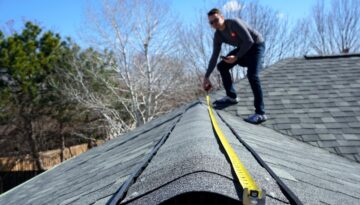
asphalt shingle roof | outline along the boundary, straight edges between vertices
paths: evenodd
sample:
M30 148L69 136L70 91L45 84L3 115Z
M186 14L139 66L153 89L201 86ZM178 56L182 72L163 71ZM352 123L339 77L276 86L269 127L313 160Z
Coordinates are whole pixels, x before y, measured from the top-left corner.
M262 72L261 76L265 105L267 114L270 119L264 125L312 145L317 146L350 159L360 162L360 59L360 55L344 56L317 57L308 59L304 58L296 58L284 60L268 68ZM240 103L236 106L225 109L240 117L245 117L249 114L253 113L253 96L249 86L247 80L242 80L236 84L240 99ZM221 91L216 97L223 94Z
M334 153L342 146L318 148L320 142L357 142L358 134L351 132L354 110L358 109L353 100L338 100L338 96L346 93L352 97L357 95L353 86L347 84L342 87L347 89L343 93L336 89L341 82L331 84L319 76L315 79L323 79L312 83L313 76L336 72L329 66L340 65L358 65L358 58L347 58L347 60L319 59L314 60L298 59L290 59L283 61L264 71L262 77L264 83L265 99L270 120L263 126L256 126L244 122L241 118L252 111L252 96L243 80L238 84L241 102L237 105L216 111L224 120L217 117L219 125L242 162L254 178L260 188L266 190L266 204L289 204L289 200L276 181L260 164L229 128L225 123L229 124L240 138L249 145L296 196L305 204L360 204L360 163L354 162L353 153L346 155L350 160ZM186 200L202 202L197 196L201 193L208 193L209 198L230 204L242 200L242 190L235 177L230 165L213 131L205 103L199 102L179 108L130 132L63 163L0 196L0 204L104 204L114 201L123 204L156 204L176 201L179 196L187 196ZM301 141L312 135L319 137L310 142L315 147ZM302 71L316 67L317 71L312 71L307 74ZM353 76L346 74L344 78L356 80ZM116 201L120 193L124 194L120 201ZM224 93L219 92L213 94L213 98ZM344 67L344 73L352 73ZM341 116L340 112L352 115ZM327 96L327 101L323 99L321 95ZM139 176L133 175L139 171ZM333 120L340 125L333 124ZM329 98L334 91L334 96Z
M180 108L169 114L163 116L144 125L131 132L107 142L104 144L63 163L24 183L5 193L0 196L0 204L32 204L36 205L47 204L92 204L96 202L103 204L107 201L132 174L142 162L156 144L171 128L181 115L185 108Z
M204 105L198 105L184 114L184 115L171 134L167 142L161 148L150 164L144 171L135 184L130 188L126 197L123 202L125 204L157 204L171 197L188 192L198 192L205 191L220 194L238 200L242 200L242 192L236 184L235 177L230 165L221 149L214 135L208 114L207 109ZM264 168L259 165L254 158L239 142L227 127L222 122L219 125L233 147L261 188L268 190L272 190L273 198L278 204L282 204L288 201L282 193L275 181Z
M223 111L220 113L231 126L239 133L240 137L250 145L293 192L305 204L360 204L360 164L331 153L325 150L306 144L265 127L248 124L237 117Z

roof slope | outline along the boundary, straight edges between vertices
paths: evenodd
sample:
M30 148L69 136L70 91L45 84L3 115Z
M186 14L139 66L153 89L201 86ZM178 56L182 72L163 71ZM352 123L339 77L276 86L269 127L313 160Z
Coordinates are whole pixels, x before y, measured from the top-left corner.
M104 144L63 163L24 183L5 193L0 196L0 204L34 204L38 205L51 203L52 204L91 204L95 202L106 202L133 173L164 135L166 135L181 115L185 108L181 108L169 114L152 121L123 136L114 139Z
M261 77L265 104L267 114L270 120L263 125L300 140L338 154L353 160L360 162L360 59L360 55L350 55L346 56L338 56L286 59L268 68L261 73ZM253 112L253 96L249 86L247 80L241 80L236 86L240 98L240 102L237 106L226 109L234 114L244 117Z
M113 200L118 200L116 196L123 186L127 186L127 181L135 180L135 184L131 184L125 191L124 199L120 198L124 204L159 204L181 194L206 192L214 194L236 203L242 199L242 190L236 181L232 169L214 135L206 106L197 102L187 108L182 108L159 119L149 123L134 131L115 139L63 163L56 167L11 190L0 196L0 204L84 204L105 204ZM272 192L268 201L278 204L285 204L288 200L282 193L274 179L258 163L222 123L220 125L239 156L243 157L243 163L248 167L250 172L261 187ZM133 175L158 143L164 136L168 136L168 140L164 143L139 177Z
M234 178L236 178L232 171L231 167L217 141L212 128L207 109L204 105L198 105L184 114L182 118L171 134L167 142L162 146L157 154L135 183L129 190L122 204L157 204L167 200L180 194L184 194L190 192L210 192L229 197L238 200L242 200L242 191ZM261 167L254 158L244 147L224 124L220 122L220 127L244 164L249 170L251 174L262 189L272 190L272 200L278 204L283 204L288 201L279 188L275 181L264 168Z
M0 204L70 204L105 204L116 198L123 186L127 186L126 182L134 180L134 184L128 184L120 204L157 204L169 201L179 196L191 193L195 193L190 199L196 199L196 194L204 192L216 195L230 204L242 199L242 191L231 170L230 166L212 129L207 110L205 105L197 103L187 109L183 108L148 124L126 135L122 136L64 163L27 182L0 196ZM228 113L220 112L225 121L233 126L238 134L259 153L265 161L300 199L305 204L317 204L321 203L336 204L356 204L360 202L359 186L360 182L360 164L348 160L318 148L300 142L265 127L249 125L238 118ZM241 143L222 120L218 118L219 125L236 152L259 186L266 191L266 198L267 204L288 204L289 200L284 195L276 182ZM169 136L138 177L132 178L140 165L164 136Z
M224 119L230 124L243 140L247 142L294 193L305 204L360 204L360 164L346 159L322 149L306 144L265 127L248 124L237 117L225 112L220 112Z

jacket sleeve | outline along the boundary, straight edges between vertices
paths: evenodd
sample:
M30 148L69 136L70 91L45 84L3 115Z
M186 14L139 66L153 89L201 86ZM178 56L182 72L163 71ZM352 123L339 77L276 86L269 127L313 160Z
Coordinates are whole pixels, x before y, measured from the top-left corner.
M205 75L206 78L208 78L213 71L216 65L219 54L221 50L221 46L222 42L220 38L218 33L216 32L215 31L213 42L213 50L211 58L209 62L207 71Z
M238 53L236 55L238 59L242 57L252 46L254 43L254 41L250 33L247 28L246 24L239 19L235 19L233 24L232 26L233 32L234 30L237 34L238 41L242 43L240 44Z

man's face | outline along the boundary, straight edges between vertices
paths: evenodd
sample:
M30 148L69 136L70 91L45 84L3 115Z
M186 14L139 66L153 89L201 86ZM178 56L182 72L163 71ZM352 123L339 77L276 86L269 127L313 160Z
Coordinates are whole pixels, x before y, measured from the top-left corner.
M214 14L210 16L208 16L209 24L215 29L220 29L220 26L221 28L224 22L224 17L218 14Z

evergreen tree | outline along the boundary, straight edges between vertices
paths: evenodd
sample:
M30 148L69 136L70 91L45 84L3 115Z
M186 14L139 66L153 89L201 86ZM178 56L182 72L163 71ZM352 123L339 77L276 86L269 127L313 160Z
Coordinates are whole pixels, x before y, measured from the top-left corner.
M18 129L22 131L24 140L29 144L31 153L36 161L37 166L39 170L44 170L43 166L39 157L39 149L32 121L42 114L45 102L48 103L55 99L48 91L48 81L54 70L56 63L60 61L61 57L61 47L66 46L66 43L62 42L60 36L49 31L42 33L42 29L38 26L30 22L26 22L25 27L21 33L14 33L13 35L5 37L0 31L0 68L1 73L0 84L1 88L0 93L1 98L0 105L2 123L12 123L16 125Z

